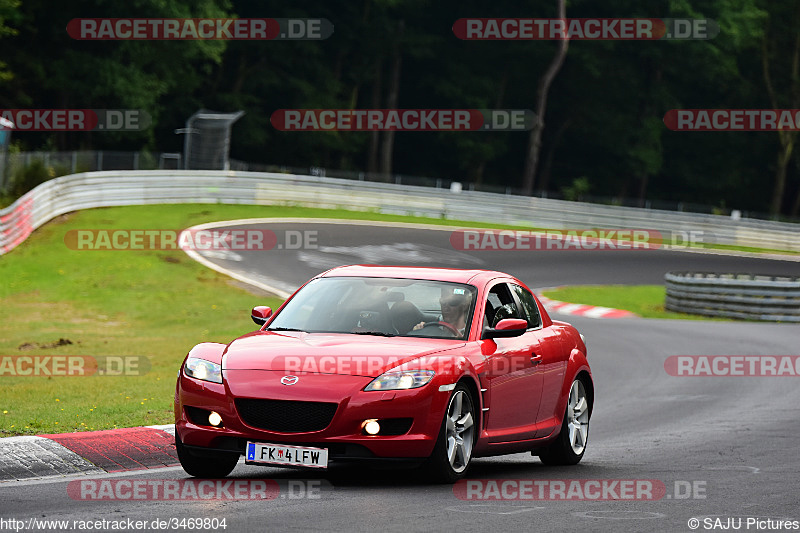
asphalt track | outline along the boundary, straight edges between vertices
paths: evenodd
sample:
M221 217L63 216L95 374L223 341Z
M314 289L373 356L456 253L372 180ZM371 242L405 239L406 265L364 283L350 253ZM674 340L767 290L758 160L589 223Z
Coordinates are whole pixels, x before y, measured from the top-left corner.
M261 251L219 250L198 253L217 266L284 292L291 292L313 276L332 267L349 264L392 264L460 268L478 268L504 271L516 276L534 289L564 285L591 284L663 284L665 272L683 270L754 273L770 275L800 275L800 256L787 260L691 252L684 249L630 250L559 250L555 249L535 250L464 251L455 249L451 241L454 228L426 229L412 225L388 226L370 222L361 223L343 222L339 223L286 221L281 223L269 222L258 223L208 224L221 230L254 229L274 232L276 241L273 249ZM304 242L303 247L295 248L298 242ZM306 237L312 246L305 247Z
M799 377L671 377L664 371L664 360L671 355L797 355L800 326L733 322L706 322L628 319L604 320L575 317L569 319L586 335L596 388L596 405L591 424L588 450L582 463L573 467L545 467L536 459L524 454L474 460L469 477L473 480L659 480L667 490L659 500L575 501L461 500L452 486L427 485L415 471L370 470L362 467L337 466L324 473L253 467L240 464L231 476L241 479L272 479L284 486L289 480L322 480L313 498L293 498L286 489L272 501L87 501L70 497L67 490L69 481L88 477L0 483L0 517L22 519L103 520L173 518L226 518L227 531L455 531L690 531L688 519L700 518L699 532L715 520L742 519L741 530L757 531L755 524L747 528L747 518L800 520L798 438L800 434ZM800 263L672 251L623 251L453 252L448 232L361 225L286 224L267 226L279 235L284 229L318 231L318 249L218 254L205 258L240 275L287 292L321 270L344 263L380 263L489 268L508 271L535 288L578 283L660 283L667 270L712 270L798 275ZM91 475L92 479L187 479L180 468L164 468L110 475ZM687 499L675 487L697 487Z

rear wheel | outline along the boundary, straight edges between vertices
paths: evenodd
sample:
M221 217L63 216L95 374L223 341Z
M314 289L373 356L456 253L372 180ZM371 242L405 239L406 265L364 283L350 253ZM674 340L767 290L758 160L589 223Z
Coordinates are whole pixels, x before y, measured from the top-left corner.
M477 415L472 397L466 386L459 384L455 389L449 401L442 424L437 442L431 455L423 467L427 470L431 479L438 482L453 483L465 475L471 461L475 440Z
M233 471L239 459L239 455L235 453L211 452L196 452L187 448L176 434L175 443L178 457L182 467L190 476L201 478L224 478Z
M590 406L585 386L580 379L575 379L572 384L564 418L559 436L546 448L539 453L540 460L546 465L573 465L578 463L583 457L588 441L589 420Z

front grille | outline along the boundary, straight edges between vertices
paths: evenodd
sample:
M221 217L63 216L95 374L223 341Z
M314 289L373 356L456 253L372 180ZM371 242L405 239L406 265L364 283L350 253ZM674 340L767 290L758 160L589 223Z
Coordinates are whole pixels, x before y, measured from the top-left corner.
M234 402L243 421L250 426L270 431L292 433L318 431L325 429L330 423L339 405L335 403L251 399L238 399Z

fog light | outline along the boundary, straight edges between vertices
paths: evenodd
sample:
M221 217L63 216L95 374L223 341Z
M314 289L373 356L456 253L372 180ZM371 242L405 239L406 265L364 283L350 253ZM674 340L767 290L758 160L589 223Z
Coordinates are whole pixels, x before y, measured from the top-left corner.
M222 421L222 418L217 412L213 411L208 415L208 420L210 425L216 427L220 425Z
M373 419L368 419L370 420L365 420L362 426L365 432L370 435L377 435L380 431L380 425L377 420Z

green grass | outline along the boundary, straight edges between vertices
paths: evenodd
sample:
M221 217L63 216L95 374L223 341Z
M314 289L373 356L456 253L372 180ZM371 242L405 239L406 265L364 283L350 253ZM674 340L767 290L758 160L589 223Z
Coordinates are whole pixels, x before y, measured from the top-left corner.
M800 254L800 252L789 250L782 250L762 248L720 244L714 244L701 247L704 248L725 251L736 251L760 254L780 254L796 256Z
M250 293L235 282L192 261L182 251L74 251L64 245L65 232L75 229L181 229L201 223L242 218L294 217L299 218L334 218L407 222L467 227L537 229L528 227L374 213L292 207L207 204L181 204L90 209L58 217L33 233L23 244L0 259L0 357L25 355L144 356L150 359L151 370L144 376L24 377L0 375L0 436L91 430L171 423L175 376L185 354L193 345L203 341L226 342L256 328L249 318L250 307L261 304L277 307L281 300ZM617 287L575 287L546 293L554 299L626 309L646 317L671 318L698 318L663 311L663 286ZM22 345L54 343L63 337L73 344L54 347L19 350Z
M632 286L616 285L608 285L596 286L587 285L583 286L572 286L554 289L543 292L544 296L551 299L565 302L606 307L630 311L642 317L647 318L684 319L697 320L710 320L712 318L668 311L664 310L665 287L658 285L636 285Z
M26 377L0 375L0 436L91 430L170 423L176 373L185 354L194 344L204 341L226 342L255 328L249 317L249 309L260 304L277 307L281 300L256 295L241 288L239 284L192 261L182 251L77 251L66 248L63 236L71 229L182 229L195 224L229 219L270 217L339 218L459 225L456 221L361 212L285 207L217 205L158 205L90 209L58 217L33 233L22 245L0 258L0 357L42 355L120 356L136 355L149 357L151 370L144 376ZM63 337L73 344L20 350L20 346L54 343ZM462 223L469 227L508 227L495 224Z

